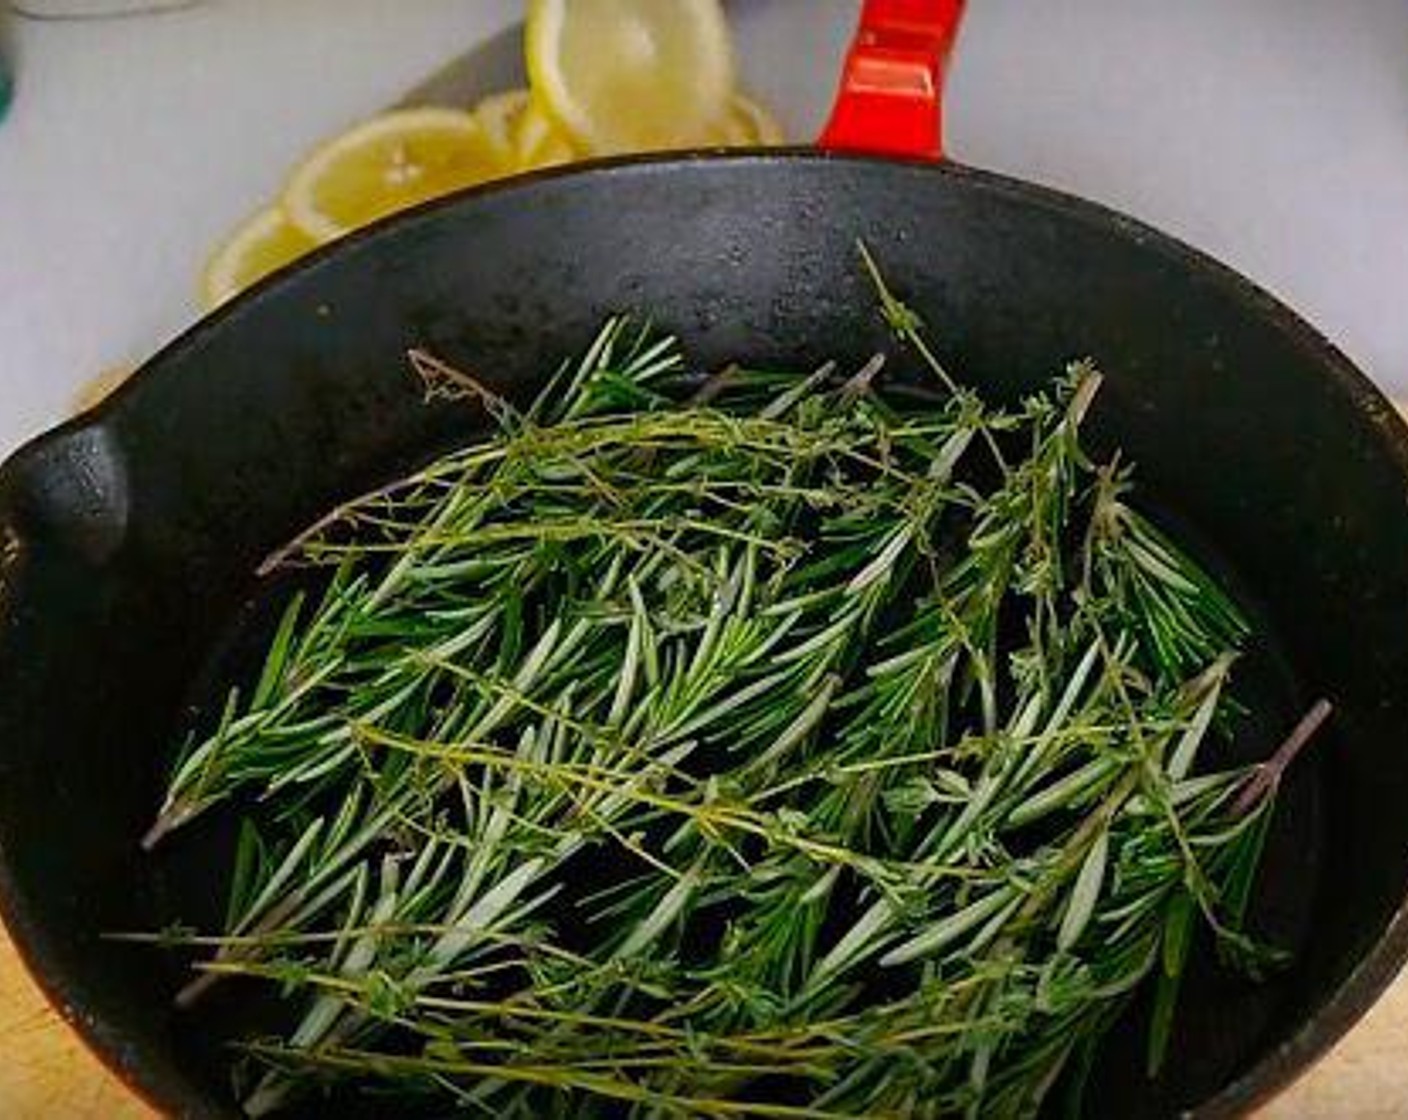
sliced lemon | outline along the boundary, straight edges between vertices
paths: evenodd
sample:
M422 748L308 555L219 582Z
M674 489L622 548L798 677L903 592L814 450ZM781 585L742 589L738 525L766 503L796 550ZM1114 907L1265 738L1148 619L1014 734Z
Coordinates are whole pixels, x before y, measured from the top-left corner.
M513 170L524 170L568 162L577 157L577 152L552 119L536 102L528 90L514 90L485 97L473 108L473 115L505 166Z
M553 120L539 105L534 98L522 107L510 127L515 164L519 171L563 164L578 158L578 153Z
M210 257L201 278L201 300L207 310L213 309L260 279L315 247L315 241L289 222L281 208L274 206L260 211L240 226Z
M729 111L723 122L712 129L705 142L720 144L724 146L775 146L785 142L784 133L780 124L766 108L741 93L736 93L731 100Z
M719 0L530 0L525 35L526 60L534 93L565 133L588 154L657 150L690 143L691 138L705 135L726 116L734 83L734 64L728 28Z
M293 171L281 199L288 218L304 233L320 242L327 242L386 215L506 173L500 154L470 113L456 109L428 107L392 111L373 118L326 142Z
M473 115L485 137L492 145L498 157L506 166L515 163L513 136L514 124L530 101L531 95L527 89L517 89L487 96L478 102L472 110Z

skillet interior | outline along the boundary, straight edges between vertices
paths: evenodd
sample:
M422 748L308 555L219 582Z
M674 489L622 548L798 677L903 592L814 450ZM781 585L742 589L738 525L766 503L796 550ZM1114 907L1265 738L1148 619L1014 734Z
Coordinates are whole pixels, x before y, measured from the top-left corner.
M17 940L53 995L116 1068L169 1109L196 1114L225 1108L222 1083L196 1058L201 1036L167 1009L175 977L163 957L100 940L102 930L153 928L214 905L224 886L188 849L147 859L137 851L196 677L252 593L257 560L337 500L379 482L479 428L465 406L425 406L402 358L409 345L426 346L509 395L524 398L563 355L578 351L607 313L641 308L681 335L703 368L736 357L801 365L832 355L859 362L888 341L853 248L864 237L907 300L927 315L941 355L963 378L1002 398L1042 383L1067 357L1092 354L1107 372L1094 435L1137 461L1144 490L1245 587L1269 634L1254 677L1276 718L1254 736L1261 748L1315 694L1337 702L1334 726L1295 773L1263 883L1259 920L1299 952L1293 968L1261 992L1211 976L1188 991L1169 1078L1151 1088L1120 1049L1135 1033L1120 1031L1103 1075L1100 1112L1156 1116L1212 1099L1212 1111L1237 1109L1280 1085L1356 1018L1401 961L1406 937L1395 921L1408 881L1408 689L1408 565L1408 442L1390 407L1340 356L1282 307L1219 266L1142 226L1084 203L980 172L791 153L628 162L472 192L361 233L266 283L175 342L106 407L22 449L0 476L0 899Z

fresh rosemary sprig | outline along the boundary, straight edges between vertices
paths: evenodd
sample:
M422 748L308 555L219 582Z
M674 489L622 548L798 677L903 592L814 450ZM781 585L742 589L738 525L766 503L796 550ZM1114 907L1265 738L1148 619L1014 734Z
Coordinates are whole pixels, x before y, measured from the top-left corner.
M1199 765L1201 748L1231 723L1228 682L1247 624L1215 582L1129 502L1130 471L1088 459L1078 435L1101 378L1086 361L1013 409L993 408L951 377L867 256L888 323L933 375L939 397L884 390L879 359L853 372L828 364L804 375L732 367L700 384L673 340L618 318L522 412L424 353L412 361L433 392L472 396L498 420L499 434L334 512L269 562L324 572L321 595L291 597L255 683L231 692L218 725L181 755L148 845L206 813L245 811L224 932L159 938L212 952L179 1001L189 1005L222 977L266 984L300 1010L294 1031L245 1046L261 1073L244 1098L254 1116L321 1085L392 1086L498 1116L1026 1116L1146 980L1158 984L1150 1064L1160 1062L1193 924L1201 922L1248 968L1273 960L1240 927L1279 773L1299 744L1260 770Z

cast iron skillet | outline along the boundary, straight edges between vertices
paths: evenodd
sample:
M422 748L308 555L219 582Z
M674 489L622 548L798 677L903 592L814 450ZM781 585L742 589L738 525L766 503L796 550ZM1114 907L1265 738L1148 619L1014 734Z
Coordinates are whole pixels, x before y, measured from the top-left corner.
M1246 678L1266 703L1248 751L1262 751L1316 695L1334 699L1334 721L1285 788L1255 908L1257 927L1296 951L1293 966L1262 988L1231 980L1205 961L1183 996L1168 1075L1151 1084L1139 1070L1139 1008L1112 1038L1091 1100L1098 1115L1162 1117L1193 1106L1210 1116L1241 1112L1285 1085L1362 1014L1408 953L1408 742L1408 433L1365 377L1291 312L1228 270L1136 222L1069 197L960 166L799 152L618 162L472 192L360 233L267 282L171 344L104 407L28 444L0 470L0 909L48 994L113 1068L164 1110L187 1115L229 1115L233 1107L203 1024L229 1010L217 1001L185 1020L170 1009L179 978L167 956L101 939L104 931L150 928L212 912L224 887L219 821L144 857L136 842L152 818L174 737L188 724L193 685L256 588L257 562L328 507L481 430L481 419L462 405L426 406L402 359L409 345L429 347L513 398L527 398L560 357L580 349L607 313L642 308L683 337L701 369L738 357L808 366L824 355L858 362L890 344L854 255L864 237L909 302L928 316L944 360L990 394L1008 398L1042 383L1066 357L1094 354L1107 373L1094 436L1138 461L1143 491L1242 587L1264 633ZM870 30L852 54L852 86L868 87L833 118L834 143L875 135L876 60L936 80L959 0L869 1L867 17L924 16L930 22ZM889 120L891 146L938 150L933 107Z

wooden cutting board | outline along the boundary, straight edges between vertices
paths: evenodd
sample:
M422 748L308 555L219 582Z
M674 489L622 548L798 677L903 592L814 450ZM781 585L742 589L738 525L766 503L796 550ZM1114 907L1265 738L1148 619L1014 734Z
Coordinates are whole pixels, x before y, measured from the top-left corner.
M158 1115L125 1088L89 1052L38 991L0 927L0 1116L8 1120L151 1120ZM1408 1110L1408 996L1408 977L1405 973L1340 1045L1261 1115L1258 1120L1400 1120Z
M12 1120L145 1120L157 1115L113 1077L90 1052L48 1003L35 985L0 926L0 1117Z

